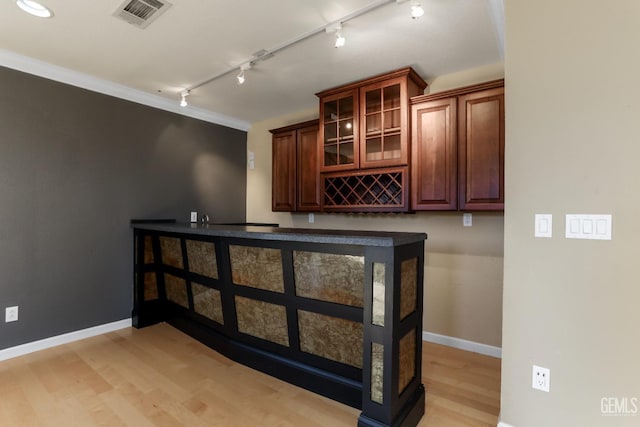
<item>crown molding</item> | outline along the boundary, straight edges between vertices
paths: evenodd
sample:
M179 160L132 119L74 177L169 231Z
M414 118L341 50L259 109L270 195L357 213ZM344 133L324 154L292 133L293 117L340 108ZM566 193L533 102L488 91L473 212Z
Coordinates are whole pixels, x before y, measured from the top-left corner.
M247 132L250 127L250 123L242 120L212 112L207 110L189 106L181 108L178 103L162 97L79 72L11 52L0 48L0 65L5 67L70 85L159 109L185 116L236 129Z

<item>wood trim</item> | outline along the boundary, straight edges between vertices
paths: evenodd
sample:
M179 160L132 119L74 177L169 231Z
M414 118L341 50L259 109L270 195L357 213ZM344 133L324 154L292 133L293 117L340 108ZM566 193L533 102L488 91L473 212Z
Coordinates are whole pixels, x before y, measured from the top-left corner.
M319 126L319 119L313 119L311 120L297 123L278 128L269 130L269 132L273 134L287 132L304 128L312 126Z
M410 67L405 67L391 72L381 74L368 78L332 88L316 93L316 95L320 98L344 91L356 89L362 86L368 85L388 80L394 78L407 76L412 81L423 90L427 87L426 81Z
M504 87L504 78L477 84L435 93L415 96L410 99L410 103L413 105L418 103L436 100L444 98L453 97L467 94L473 92Z

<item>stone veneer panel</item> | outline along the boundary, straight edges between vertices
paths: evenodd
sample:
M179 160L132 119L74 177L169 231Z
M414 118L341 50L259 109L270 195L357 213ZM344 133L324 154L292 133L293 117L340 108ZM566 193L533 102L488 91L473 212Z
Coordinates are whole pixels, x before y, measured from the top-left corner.
M401 320L405 318L416 310L417 300L417 258L412 258L402 262L401 267L401 284L400 307L400 316Z
M239 331L252 336L280 344L289 347L288 328L285 306L265 302L239 296L235 296L236 313Z
M405 335L399 342L399 364L400 370L399 370L398 393L402 393L407 386L415 376L416 368L415 351L416 353L416 333L415 329Z
M284 286L281 251L279 249L241 246L237 245L229 245L229 253L231 262L232 280L234 284L248 286L275 292L284 293Z
M189 308L188 297L186 285L186 281L183 279L170 274L165 273L164 277L167 300L172 301L186 308Z
M215 245L213 242L209 242L190 240L186 240L186 246L189 269L190 272L215 279L218 279L218 269L217 265Z
M358 307L363 307L364 274L364 256L358 256L301 251L294 251L293 256L295 277L296 295L308 298Z
M163 236L159 238L160 242L162 262L163 264L181 269L183 269L183 262L181 246L179 238Z
M152 237L150 236L145 236L144 239L144 264L150 264L154 263L154 259L152 241Z
M156 273L154 272L146 272L144 275L144 301L156 300L159 297L158 292Z
M300 349L305 352L362 369L363 351L363 327L361 323L302 310L298 310L298 318L300 341Z
M372 324L380 326L384 326L385 304L385 263L373 263L373 291L372 314Z
M219 290L213 289L197 283L192 283L192 288L194 304L194 311L220 324L224 324L224 318L222 309L221 294Z
M371 389L370 393L372 401L383 404L383 392L384 382L383 378L384 364L384 345L377 343L372 343L371 372Z

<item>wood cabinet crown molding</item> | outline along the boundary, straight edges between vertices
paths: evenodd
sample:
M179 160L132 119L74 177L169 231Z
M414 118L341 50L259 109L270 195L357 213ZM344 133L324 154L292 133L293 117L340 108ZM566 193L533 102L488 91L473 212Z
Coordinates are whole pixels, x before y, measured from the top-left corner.
M448 90L431 94L427 94L415 96L410 99L411 105L415 104L437 100L445 98L455 97L473 92L504 87L504 78L490 81L458 88Z
M300 122L269 130L270 134L276 134L280 133L287 132L310 126L319 125L319 119L315 118L317 119L312 119L304 122Z
M320 98L332 95L349 90L357 89L361 87L395 78L408 76L409 79L413 81L424 90L428 86L427 82L410 67L404 67L390 72L377 75L363 80L359 80L332 88L316 93L316 96Z

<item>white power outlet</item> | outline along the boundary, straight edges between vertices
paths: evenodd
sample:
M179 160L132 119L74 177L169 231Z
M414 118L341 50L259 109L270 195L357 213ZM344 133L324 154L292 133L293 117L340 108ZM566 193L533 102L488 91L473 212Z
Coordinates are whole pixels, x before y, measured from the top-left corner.
M14 306L10 307L6 307L5 312L5 323L18 321L18 317L19 307L17 306Z
M472 225L473 219L472 213L463 213L463 226L466 227L471 227Z
M550 390L550 369L533 365L532 374L532 388L547 392L551 391Z
M309 213L308 216L308 223L314 223L315 219L314 213Z
M198 221L198 216L197 212L192 211L190 215L190 222L195 223Z

